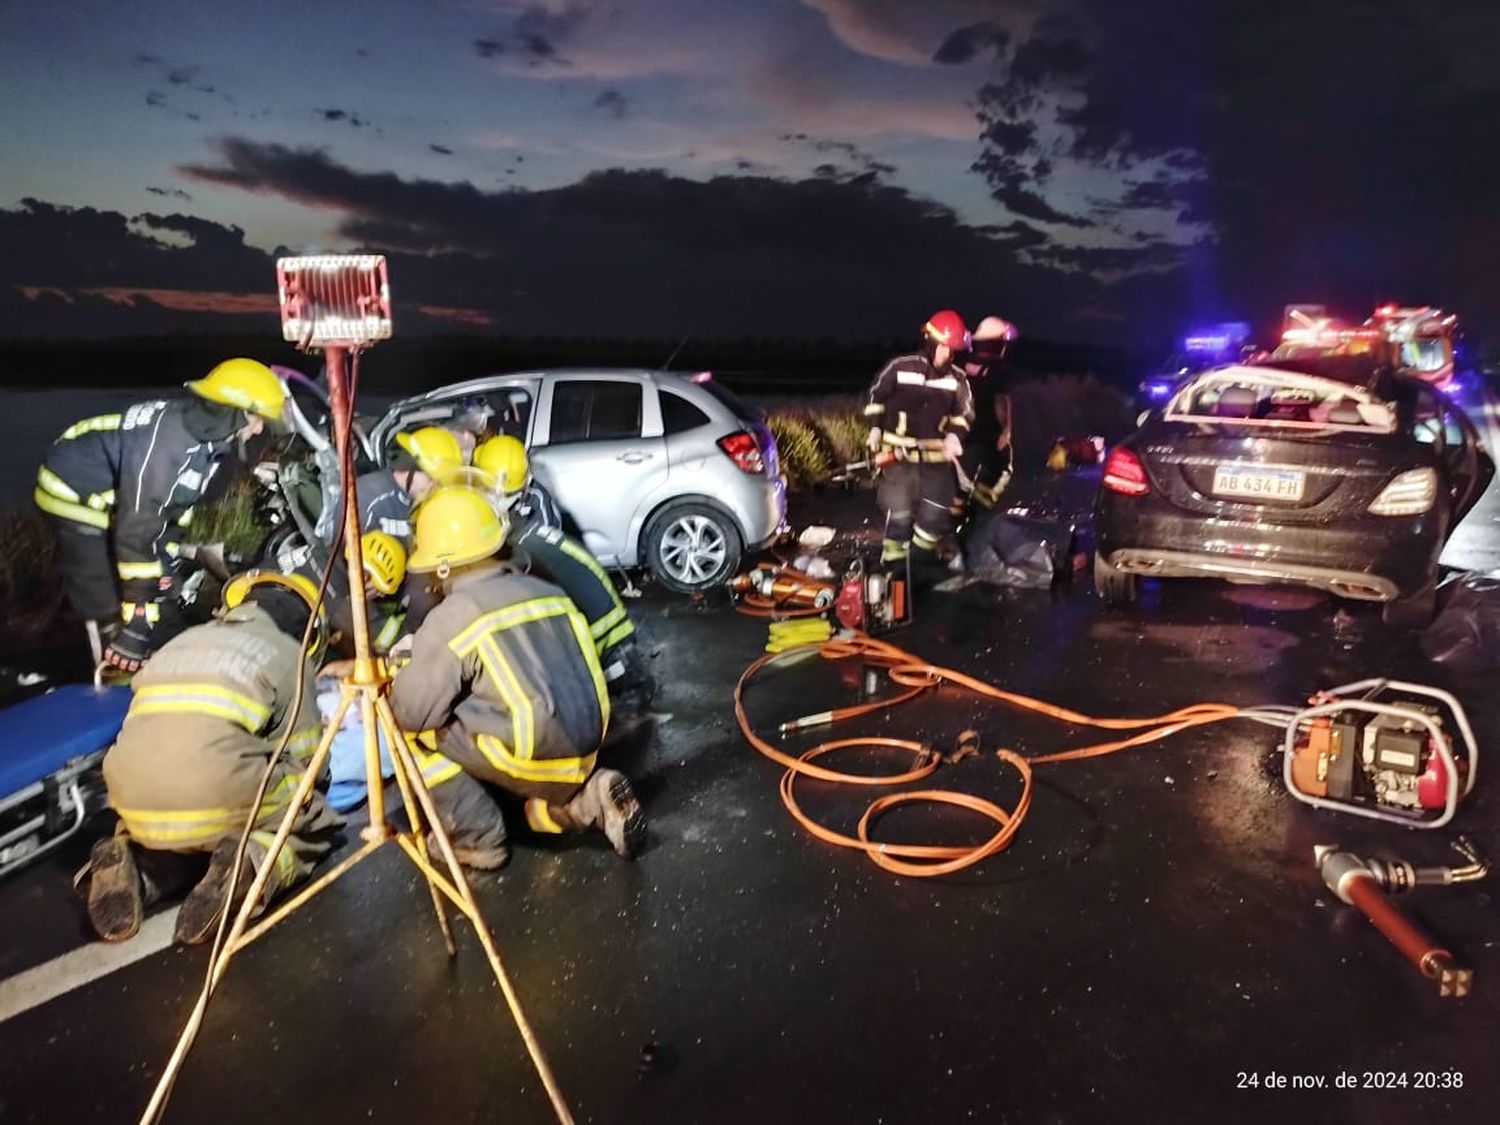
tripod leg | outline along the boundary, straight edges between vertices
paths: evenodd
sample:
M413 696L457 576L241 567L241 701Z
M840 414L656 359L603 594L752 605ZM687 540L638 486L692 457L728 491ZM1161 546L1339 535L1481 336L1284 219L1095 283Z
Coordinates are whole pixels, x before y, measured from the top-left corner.
M404 740L393 746L393 753L401 756L414 790L449 869L454 885L463 901L465 914L472 924L554 1110L561 1125L573 1125L573 1118L539 1041L522 1008L517 993L501 960L492 935L454 852L450 838L439 818L431 796Z
M251 916L275 868L275 862L291 833L293 825L312 792L318 775L329 756L334 736L351 699L347 691L332 723L328 724L279 825L272 843L222 943L215 951L207 981L181 1034L166 1068L141 1119L142 1125L150 1125L158 1120L170 1091L202 1024L209 1002L237 948L239 941L249 924ZM259 810L251 810L252 823Z
M396 755L393 748L392 761L395 775L407 813L415 843L421 848L423 819L422 808L414 801L412 783L406 772L405 759ZM448 956L452 958L456 956L456 947L442 897L431 878L423 871L424 879L430 894ZM382 695L376 699L375 707L380 726L393 747L398 740L404 744L404 735L399 729L387 699Z

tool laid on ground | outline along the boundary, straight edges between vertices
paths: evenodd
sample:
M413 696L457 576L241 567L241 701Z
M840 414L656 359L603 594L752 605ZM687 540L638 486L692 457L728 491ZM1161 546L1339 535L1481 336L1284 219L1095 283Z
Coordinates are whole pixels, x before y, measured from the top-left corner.
M1460 800L1472 790L1477 772L1478 748L1468 719L1458 700L1448 692L1422 685L1372 678L1322 692L1288 722L1284 744L1283 776L1289 793L1303 803L1416 828L1437 828L1451 822Z
M738 612L751 616L779 619L822 616L831 614L843 628L875 636L912 622L909 565L892 571L868 569L861 558L851 561L841 580L818 578L789 566L765 564L737 576L730 584Z
M1437 982L1440 996L1460 998L1469 994L1473 981L1473 971L1456 965L1452 954L1420 930L1389 898L1385 891L1402 891L1425 885L1451 885L1485 878L1490 867L1471 842L1461 836L1453 846L1467 862L1463 867L1418 867L1403 859L1365 859L1331 845L1319 845L1313 850L1317 867L1329 889L1345 903L1356 906L1426 977Z

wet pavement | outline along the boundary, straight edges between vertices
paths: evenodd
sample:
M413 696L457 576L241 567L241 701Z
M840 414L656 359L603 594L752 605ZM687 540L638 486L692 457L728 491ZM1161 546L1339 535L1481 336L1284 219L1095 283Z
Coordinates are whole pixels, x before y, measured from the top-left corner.
M1473 996L1445 1001L1354 911L1332 898L1312 866L1320 842L1444 863L1449 832L1409 832L1302 806L1280 787L1278 732L1243 721L1185 732L1162 744L1091 761L1038 767L1034 805L1011 849L960 875L934 880L901 879L806 835L781 808L777 768L743 744L729 708L732 684L765 643L765 624L729 611L650 593L634 607L654 651L664 717L653 735L617 752L616 763L637 779L652 822L651 849L631 865L599 846L519 840L507 871L475 880L500 948L580 1122L1050 1122L1176 1121L1473 1122L1494 1120L1500 1028L1500 883L1415 891L1404 904L1477 973ZM176 1091L167 1121L549 1121L549 1107L472 936L460 931L457 961L446 960L422 887L393 848L365 865L234 961ZM1142 605L1127 613L1104 612L1083 579L1047 592L978 586L922 599L916 625L890 638L926 658L1094 715L1156 714L1195 702L1296 703L1318 688L1384 674L1450 687L1465 700L1483 747L1494 746L1500 707L1488 680L1457 680L1380 622L1378 610L1309 594L1184 581L1148 586ZM142 1109L202 977L205 953L167 949L1 1023L0 1122L129 1121ZM945 691L840 730L949 742L963 728L978 728L986 745L1034 753L1097 741L1097 736ZM0 884L1 977L83 944L82 915L69 897L70 855ZM817 659L764 675L747 699L757 728L859 698L861 670ZM979 841L989 827L958 809L895 811L876 828L884 840ZM932 783L1014 803L1017 779L988 754L939 770ZM1486 773L1455 826L1500 857L1500 802ZM869 799L799 782L808 812L849 832ZM860 530L869 497L832 495L798 509ZM1049 498L1065 508L1091 486L1076 477Z

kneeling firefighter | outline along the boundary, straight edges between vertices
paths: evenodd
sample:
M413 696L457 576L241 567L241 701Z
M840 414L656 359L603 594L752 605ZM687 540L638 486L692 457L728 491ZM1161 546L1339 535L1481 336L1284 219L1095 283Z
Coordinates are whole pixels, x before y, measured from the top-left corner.
M505 544L513 568L539 575L562 589L586 619L615 709L643 711L655 695L655 685L637 643L636 630L625 605L604 568L583 543L563 532L549 517L550 496L530 481L529 463L524 445L514 436L504 435L489 439L475 450L474 467L492 480L497 493L516 500L509 508L511 518Z
M88 624L96 657L131 673L184 624L174 612L179 545L175 542L226 454L282 415L286 390L268 366L239 357L217 365L205 377L185 384L191 395L177 400L138 403L121 412L78 421L55 440L38 474L34 502L54 521L58 542L58 567L73 611Z
M956 355L970 348L969 334L961 317L950 309L934 314L924 325L921 351L889 360L870 388L863 414L871 426L867 444L882 465L877 497L886 517L881 561L889 567L911 561L914 567L938 568L937 544L951 529L956 482L952 462L958 461L974 415L968 384L953 365Z
M239 834L248 818L255 819L245 858L258 871L322 732L312 674L323 631L305 660L300 643L318 595L303 576L250 571L231 580L224 592L225 609L217 620L188 629L162 647L132 682L133 700L117 740L104 758L103 769L110 805L121 818L117 834L94 845L89 871L88 915L101 937L114 942L130 938L140 927L144 906L183 885L183 853L211 852L207 872L187 896L176 921L176 940L191 945L208 938L224 909ZM266 901L303 879L331 845L330 832L343 823L315 790L298 816L266 889ZM288 744L258 808L252 804L270 755L290 731ZM238 891L247 892L251 876L242 873Z
M646 842L646 820L627 778L615 771L594 769L610 710L609 696L587 621L561 589L532 576L510 572L498 556L506 537L505 519L478 490L450 486L435 493L418 512L410 571L435 574L444 596L414 635L410 660L393 679L390 700L397 722L409 732L433 732L438 753L421 756L422 771L461 862L480 869L497 869L509 859L502 811L482 783L492 784L525 799L526 819L534 830L545 833L602 830L618 854L631 859Z

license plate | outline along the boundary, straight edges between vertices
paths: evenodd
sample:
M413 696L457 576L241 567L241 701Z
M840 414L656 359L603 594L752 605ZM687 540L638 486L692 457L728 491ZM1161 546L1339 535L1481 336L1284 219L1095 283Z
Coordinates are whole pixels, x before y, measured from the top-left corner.
M1302 500L1305 484L1305 474L1297 471L1239 467L1231 465L1219 465L1215 472L1213 490L1218 495L1238 498L1295 501Z

